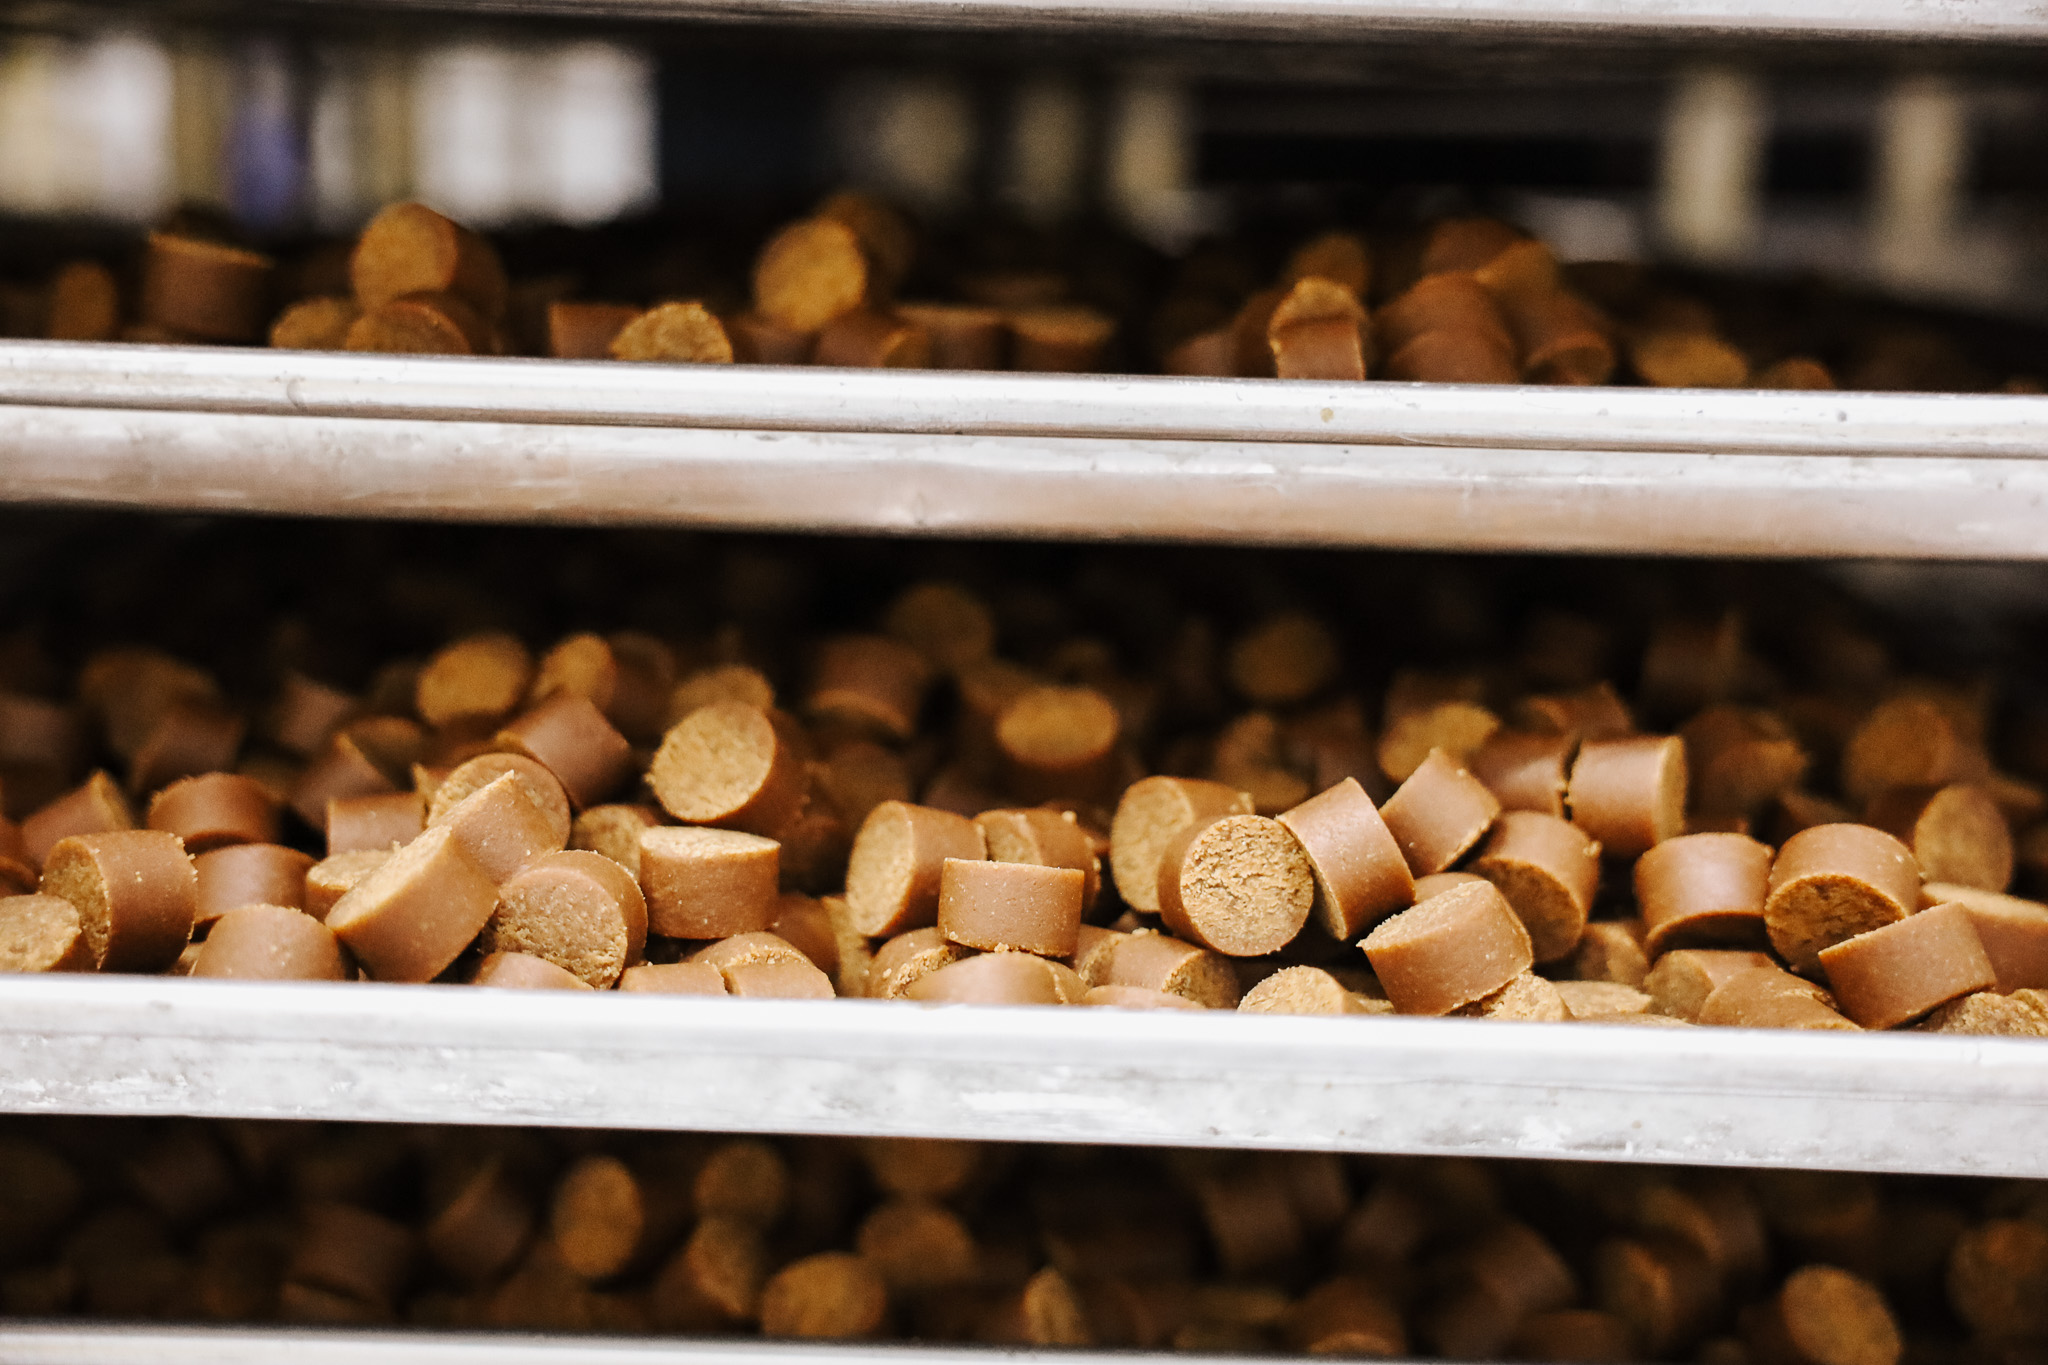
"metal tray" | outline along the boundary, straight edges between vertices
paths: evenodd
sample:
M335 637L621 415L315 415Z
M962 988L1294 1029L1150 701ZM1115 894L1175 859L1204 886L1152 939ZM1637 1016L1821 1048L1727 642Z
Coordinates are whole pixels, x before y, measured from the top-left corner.
M1752 556L2032 559L2048 556L2048 397L1551 388L720 367L361 356L203 348L0 342L0 501L231 512L967 535Z
M276 984L51 976L0 981L0 1111L215 1116L944 1137L2048 1176L2048 1043L2027 1040L1373 1018L1311 1018L1083 1009L951 1007L943 1018L911 1003L729 1001L412 986Z

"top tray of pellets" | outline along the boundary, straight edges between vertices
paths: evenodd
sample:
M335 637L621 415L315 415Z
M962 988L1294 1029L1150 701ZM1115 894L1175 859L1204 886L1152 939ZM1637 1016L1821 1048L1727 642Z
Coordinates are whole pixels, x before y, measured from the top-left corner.
M271 698L237 705L205 668L149 648L102 648L86 656L70 700L0 693L0 746L19 823L0 821L0 965L22 973L91 972L299 982L451 983L645 996L626 1017L598 1011L562 1039L633 1063L675 1031L727 1037L723 1061L801 1068L809 1054L766 1015L706 1016L716 998L1083 1007L1089 1020L1051 1033L1006 1011L985 1026L937 1025L871 1006L819 1021L841 1066L910 1070L835 1121L743 1080L671 1086L599 1106L653 1126L679 1121L668 1095L690 1094L691 1123L911 1125L990 1137L968 1096L951 1117L903 1113L891 1090L965 1067L997 1075L1019 1039L1100 1051L1053 1068L1153 1077L1097 1130L1063 1112L1041 1136L1189 1138L1186 1086L1156 1047L1170 1037L1222 1062L1218 1029L1130 1012L1330 1016L1320 1031L1249 1032L1236 1046L1273 1068L1268 1098L1374 1075L1445 1064L1474 1097L1554 1071L1545 1114L1611 1058L1615 1082L1638 1093L1680 1074L1726 1108L1703 1152L1678 1133L1630 1138L1630 1152L1674 1159L1817 1160L1776 1120L1741 1142L1725 1133L1734 1098L1802 1086L1815 1108L1969 1103L1924 1131L2002 1122L2048 1072L2048 1048L2028 1042L1993 1070L1894 1089L1900 1069L1946 1069L1953 1053L1888 1046L1857 1063L1859 1041L1708 1041L1724 1028L2048 1037L2048 905L2007 894L2048 874L2048 807L2037 740L1994 730L1985 690L1890 672L1876 642L1821 612L1813 683L1784 687L1734 616L1662 619L1650 630L1632 705L1601 678L1605 634L1582 619L1552 621L1511 668L1393 674L1376 718L1340 687L1341 639L1318 617L1290 611L1251 624L1219 652L1193 637L1155 672L1124 673L1099 641L1079 639L1031 665L1000 657L989 601L957 583L925 580L898 593L874 623L806 640L803 681L787 691L743 661L680 666L676 645L650 635L571 633L536 655L517 635L471 633L353 693L289 672ZM377 991L393 1028L441 1057L470 1046L476 1072L429 1107L536 1064L529 1018L562 1029L575 1004ZM204 1037L227 1030L235 993L177 983L116 996L55 982L0 995L17 1033L59 1037L190 999ZM1471 1128L1394 1139L1383 1095L1277 1127L1269 1110L1200 1125L1233 1141L1506 1145ZM1893 1126L1843 1122L1813 1137L1830 1160L2004 1169L2004 1147L1897 1156ZM15 1104L85 1103L107 1083L98 1057L67 1081L25 1065L10 1083ZM1488 1057L1483 1035L1394 1024L1395 1015L1573 1024ZM1160 711L1222 690L1254 708L1161 745ZM310 1035L361 986L263 1006L273 1024ZM1546 1140L1580 1152L1615 1114L1592 1104ZM922 1027L968 1052L902 1041ZM670 1014L652 1007L677 994L709 998ZM1535 1072L1495 1074L1515 1054Z

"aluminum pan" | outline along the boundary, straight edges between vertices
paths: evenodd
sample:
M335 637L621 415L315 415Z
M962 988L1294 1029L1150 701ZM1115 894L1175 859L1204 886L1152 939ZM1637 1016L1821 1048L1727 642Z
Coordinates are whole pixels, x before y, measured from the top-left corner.
M22 1112L339 1119L977 1138L2048 1176L2048 1044L2027 1040L1413 1020L954 1007L940 1020L918 1005L864 1001L759 1002L491 991L459 987L285 985L135 978L45 977L0 982L0 1109Z

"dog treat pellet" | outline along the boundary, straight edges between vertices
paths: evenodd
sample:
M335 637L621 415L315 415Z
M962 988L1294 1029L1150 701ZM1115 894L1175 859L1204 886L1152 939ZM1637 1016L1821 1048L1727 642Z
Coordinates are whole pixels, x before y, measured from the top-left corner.
M999 951L971 956L921 976L903 991L903 998L928 1003L971 1003L1017 1005L1063 1005L1077 1003L1087 990L1076 973L1060 964L1023 952Z
M956 1212L928 1199L895 1198L876 1206L863 1220L854 1237L855 1249L875 1267L892 1293L917 1293L971 1283L978 1273L977 1250L972 1234Z
M552 962L529 953L498 951L487 954L478 964L468 981L472 986L518 989L560 989L591 990L589 983Z
M1181 937L1230 956L1249 957L1276 951L1292 940L1306 923L1314 895L1314 875L1307 856L1292 834L1278 821L1255 815L1229 815L1187 829L1165 850L1160 867L1159 902L1163 920Z
M1671 1236L1611 1237L1595 1249L1593 1298L1599 1307L1624 1321L1641 1348L1652 1357L1665 1356L1689 1342L1713 1314L1719 1289L1703 1254L1695 1247Z
M1483 838L1501 809L1491 792L1452 756L1434 750L1381 807L1381 814L1400 847L1413 874L1418 878L1445 871Z
M1319 926L1334 938L1348 941L1387 914L1413 903L1414 881L1402 851L1379 812L1355 778L1348 778L1276 818L1294 836L1309 860L1315 883L1314 915Z
M1642 921L1599 921L1589 923L1571 959L1571 973L1577 980L1593 982L1613 982L1635 988L1641 988L1650 968L1642 937Z
M494 741L500 748L531 758L546 767L561 785L574 809L581 810L603 800L624 782L632 767L632 747L588 697L563 689L498 730Z
M1563 1022L1573 1017L1556 985L1545 978L1526 972L1519 975L1503 987L1451 1012L1460 1016L1536 1022Z
M1339 1276L1313 1287L1290 1311L1287 1327L1290 1343L1298 1350L1320 1356L1385 1358L1407 1355L1408 1344L1400 1313L1381 1285L1367 1276Z
M1764 1365L1897 1365L1905 1348L1902 1336L1881 1291L1874 1284L1848 1271L1830 1265L1808 1265L1789 1274L1777 1297L1746 1321L1752 1355Z
M1688 777L1684 742L1675 736L1641 736L1586 742L1572 765L1568 795L1572 821L1596 839L1611 857L1634 857L1683 832Z
M329 800L326 823L328 855L366 850L387 850L411 841L426 827L427 799L417 792L396 792Z
M899 304L894 311L903 321L922 330L929 339L928 365L933 369L994 371L1006 368L1005 361L1009 332L1003 315L999 309L970 304L916 302Z
M368 755L354 737L344 731L332 736L318 757L303 770L289 795L289 805L307 824L323 830L330 802L351 797L388 793L397 790L397 785Z
M177 336L217 342L248 342L263 336L271 305L270 288L275 264L266 256L218 243L156 231L149 236L144 256L139 308L141 322Z
M1904 918L1919 906L1921 873L1910 851L1893 836L1865 825L1837 824L1813 827L1795 834L1780 848L1771 871L1764 918L1772 947L1796 970L1813 970L1820 949Z
M1013 788L1028 799L1093 798L1103 795L1105 784L1111 780L1122 726L1118 710L1108 698L1089 688L1041 687L1023 692L1008 704L996 719L994 737L1008 770Z
M1105 352L1116 330L1116 320L1092 308L1068 304L1047 304L1015 308L1007 314L1012 336L1012 365L1017 371L1044 373L1087 373L1102 368Z
M611 804L588 808L574 817L569 847L573 849L596 852L618 863L637 879L639 869L639 843L641 834L661 824L659 814L647 806L628 804Z
M510 1270L534 1231L534 1207L499 1157L486 1160L427 1222L421 1233L422 1244L437 1266L465 1287L480 1288L493 1284Z
M646 904L638 882L622 866L598 854L584 851L565 851L542 855L499 886L498 903L479 940L483 952L523 952L556 964L593 988L606 989L639 960L645 944L648 921Z
M1839 1011L1826 991L1773 965L1740 971L1719 984L1700 1006L1696 1021L1703 1024L1755 1028L1854 1029L1858 1026Z
M589 360L603 359L611 355L611 343L629 323L642 315L640 310L631 306L596 302L558 300L548 304L546 315L546 353L555 358Z
M475 635L455 642L435 654L419 674L413 699L419 716L430 726L443 727L462 721L490 721L509 714L523 700L533 676L534 666L530 651L514 636L502 632Z
M1241 1012L1281 1014L1347 1014L1367 1012L1357 997L1327 971L1317 967L1297 966L1285 968L1266 978L1244 994L1237 1007Z
M1382 771L1394 782L1405 782L1435 749L1461 761L1484 746L1501 725L1498 717L1485 708L1464 700L1447 700L1393 716L1377 748L1378 760Z
M842 314L825 325L817 336L811 359L817 365L859 368L931 369L932 337L922 326L892 310L861 308Z
M753 270L754 308L768 321L791 332L808 335L817 333L834 319L860 306L869 294L869 265L851 228L830 218L814 218L790 224L763 247Z
M1084 1006L1135 1009L1199 1010L1204 1007L1185 997L1142 987L1109 985L1091 986L1077 1003Z
M724 976L715 966L707 963L681 962L660 964L642 964L626 968L617 982L617 989L623 992L637 992L724 996L728 994Z
M640 844L640 884L645 896L649 931L671 938L709 939L766 929L774 915L778 892L780 846L773 840L733 830L661 826L643 831Z
M531 763L512 755L491 755L464 765L439 786L429 807L428 830L445 830L468 858L493 880L502 882L541 856L564 848L570 824L564 796L552 777L535 763L536 773L507 768L451 804L447 798L469 786L464 770L496 761ZM544 783L548 801L535 800Z
M90 972L97 967L79 910L71 902L54 895L32 894L0 897L0 972Z
M1112 873L1119 895L1135 910L1158 913L1161 862L1168 847L1190 826L1229 814L1251 814L1254 806L1250 795L1222 783L1193 779L1159 776L1146 778L1126 788L1117 806L1110 831Z
M332 856L308 867L303 880L303 910L325 923L334 905L351 889L392 856L393 850L366 850ZM209 857L215 857L230 850L221 850ZM282 900L268 902L282 904Z
M1647 850L1636 862L1633 874L1637 902L1645 929L1645 948L1653 959L1674 949L1718 947L1744 948L1765 946L1765 909L1774 854L1769 847L1738 833L1700 833L1668 839Z
M1101 865L1092 840L1071 811L1062 812L1041 808L987 810L975 816L974 823L982 830L988 858L994 862L1032 864L1049 868L1068 868L1083 874L1083 911L1094 905L1101 883Z
M737 362L746 364L791 366L809 364L814 350L815 334L794 331L781 326L752 311L727 316L723 321Z
M134 829L134 814L118 785L102 771L96 771L79 787L54 800L25 819L21 826L22 845L29 861L40 869L57 843L68 837Z
M879 1272L860 1255L827 1251L795 1261L775 1274L762 1289L760 1312L761 1329L765 1336L822 1339L861 1339L875 1335L883 1326L888 1306L887 1288Z
M743 702L723 701L696 707L670 727L648 771L648 782L664 809L677 820L766 835L776 834L800 812L808 786L802 756L763 708Z
M1068 957L1076 951L1086 877L1077 869L948 857L943 865L935 925L950 942L985 951L1008 949L1050 957Z
M1702 811L1729 814L1748 814L1798 783L1805 775L1810 761L1805 749L1773 713L1717 704L1698 713L1682 727L1696 808Z
M816 723L837 725L895 743L906 741L914 734L931 674L930 666L916 649L889 636L842 636L827 641L820 647L813 686L805 704L805 714Z
M665 302L631 319L612 336L604 352L619 361L709 364L730 364L735 360L734 348L722 323L699 302L695 301Z
M1364 380L1370 357L1368 317L1353 288L1338 281L1312 275L1298 279L1277 304L1267 326L1267 340L1273 356L1276 377L1286 379Z
M649 1292L651 1316L657 1329L673 1332L701 1332L724 1329L753 1320L758 1313L759 1297L770 1266L770 1252L759 1229L745 1221L721 1216L703 1218L656 1278Z
M2048 1300L2041 1292L2048 1284L2048 1229L2033 1218L1994 1218L1962 1233L1955 1243L1946 1278L1949 1301L1958 1315L1986 1341L2018 1341L2039 1338L2048 1328Z
M875 998L890 999L900 998L921 978L970 956L972 951L952 943L935 927L925 927L899 934L891 938L876 951L866 977L866 994Z
M785 893L779 897L769 932L788 943L827 976L836 978L840 969L840 943L831 912L822 902L800 893Z
M1441 1015L1473 1003L1502 988L1533 965L1533 951L1528 931L1498 890L1486 883L1467 883L1449 889L1381 923L1366 938L1362 946L1385 993L1401 1013Z
M1719 986L1736 975L1753 969L1777 966L1769 954L1760 951L1676 949L1662 954L1643 980L1643 989L1650 995L1657 1012L1683 1020L1696 1022L1706 1001Z
M343 350L349 331L360 316L360 310L352 299L332 296L318 296L295 302L282 312L271 325L267 338L270 346L277 349Z
M578 1160L560 1177L551 1200L548 1221L551 1240L567 1269L587 1282L605 1281L657 1254L680 1229L689 1213L689 1187L680 1181L654 1178L653 1171L640 1171L614 1156L593 1153Z
M271 980L346 980L347 970L339 943L330 928L298 909L272 905L250 905L225 912L215 921L189 973L195 977Z
M2048 904L1978 889L1931 881L1921 888L1922 907L1950 903L1959 904L1969 917L1997 979L1994 989L2004 995L2022 989L2048 987Z
M297 1233L285 1274L286 1282L328 1292L380 1313L388 1312L410 1272L416 1249L413 1233L403 1225L362 1208L339 1202L323 1201L308 1204L300 1212Z
M1625 1365L1639 1356L1631 1327L1618 1315L1596 1309L1564 1309L1534 1314L1523 1320L1508 1343L1508 1355L1514 1359L1541 1362L1573 1362L1577 1365Z
M1864 804L1890 791L1903 788L1933 788L1975 777L1984 760L1981 753L1960 730L1955 719L1934 698L1912 692L1883 702L1868 713L1848 740L1842 756L1841 788L1852 803Z
M1998 978L1979 940L1971 915L1961 905L1944 903L1820 950L1819 962L1844 1013L1864 1028L1891 1028L1904 1024L1957 997L1995 987Z
M119 290L112 272L98 262L74 261L60 268L50 281L47 320L43 334L50 340L83 341L113 341L120 330Z
M1569 761L1578 748L1578 739L1572 734L1546 734L1521 731L1497 731L1465 759L1469 770L1492 792L1506 811L1532 811L1556 817L1565 817Z
M242 718L212 702L175 704L163 711L130 756L128 784L131 791L139 792L160 787L176 779L231 768L247 727Z
M1654 1002L1646 992L1616 982L1579 980L1556 982L1555 989L1572 1018L1649 1012Z
M1968 784L1953 784L1933 790L1900 789L1885 793L1870 804L1868 823L1898 837L1912 852L1926 879L2001 892L2011 883L2015 852L2008 822L1987 788Z
M1207 1008L1235 1009L1242 996L1235 971L1226 957L1164 934L1138 933L1124 937L1112 949L1100 984L1136 986L1183 996Z
M1934 1010L1917 1028L1927 1032L2024 1037L2048 1037L2048 1008L2044 1008L2038 991L2026 990L2011 996L2003 996L1987 991L1969 995Z
M986 852L981 830L966 817L928 807L890 800L873 808L855 835L846 872L846 900L854 925L866 936L881 937L935 924L944 864L947 859L979 860Z
M382 354L484 355L496 353L495 337L487 323L463 300L450 294L416 294L389 301L364 312L351 324L342 342L346 351Z
M1529 930L1537 962L1553 962L1567 956L1576 948L1586 926L1598 884L1600 847L1577 827L1560 818L1527 811L1506 811L1496 819L1486 843L1470 869L1494 884Z
M262 784L250 778L222 771L180 779L156 793L149 804L146 827L179 835L189 853L202 854L225 845L274 842L278 833L278 802Z
M503 318L508 302L508 285L495 249L480 236L418 203L396 203L381 210L362 231L349 262L350 280L358 303L370 309L407 295L442 292L460 297L488 322Z
M66 899L77 909L93 960L100 970L114 972L164 971L176 961L191 935L197 904L197 874L178 837L164 832L130 830L75 836L60 841L51 851L43 869L41 892Z
M451 965L488 922L497 901L497 882L466 852L451 826L432 827L378 864L350 888L325 915L325 922L375 980L429 982Z

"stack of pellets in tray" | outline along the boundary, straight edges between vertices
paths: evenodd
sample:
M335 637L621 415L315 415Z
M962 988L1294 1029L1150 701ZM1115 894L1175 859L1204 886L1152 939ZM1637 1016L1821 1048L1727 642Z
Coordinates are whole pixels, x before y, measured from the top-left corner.
M21 1122L0 1139L0 1308L13 1315L691 1334L1542 1361L1692 1360L1720 1365L1891 1365L1911 1361L2026 1361L2048 1331L2048 1203L2038 1182L1881 1179L1857 1175L1208 1152L990 1146L926 1140L800 1140L369 1126L55 1121Z
M1251 610L1218 620L1213 565L1155 578L1139 552L1084 570L1065 595L988 557L943 580L908 571L866 583L861 600L796 620L774 599L835 573L833 553L737 551L689 570L733 585L724 614L682 607L666 629L447 630L448 620L521 611L472 580L385 567L381 589L355 578L327 607L354 616L441 594L423 654L386 656L335 620L242 613L225 639L270 641L230 688L206 660L77 634L73 668L16 632L0 697L0 770L12 819L0 825L0 959L12 971L184 972L199 977L425 982L659 994L1323 1014L1356 1020L1399 1014L1682 1028L1694 1025L2048 1035L2048 906L2008 894L2017 865L2048 861L2042 749L2037 712L1999 706L1999 678L1916 673L1844 605L1801 579L1643 610L1594 595L1585 610L1527 598L1484 651L1444 655L1440 614L1489 613L1483 594L1374 623L1314 610L1305 587L1266 580ZM1381 561L1354 574L1359 598L1432 591L1427 561ZM595 624L575 599L549 615L563 625Z
M703 243L703 222L649 240L648 226L588 233L571 246L509 242L511 272L492 242L417 202L388 205L352 241L328 242L277 258L240 246L231 225L185 212L148 237L135 262L69 261L50 276L0 292L0 326L14 334L72 340L235 343L379 353L548 356L569 359L1085 373L1146 371L1184 376L1772 389L2040 390L2038 336L1983 337L1984 325L1928 319L1795 286L1748 287L1617 262L1561 264L1545 243L1501 219L1466 216L1364 229L1251 233L1205 243L1169 262L1102 226L1041 239L995 222L930 233L884 200L841 191L792 222L728 230Z

